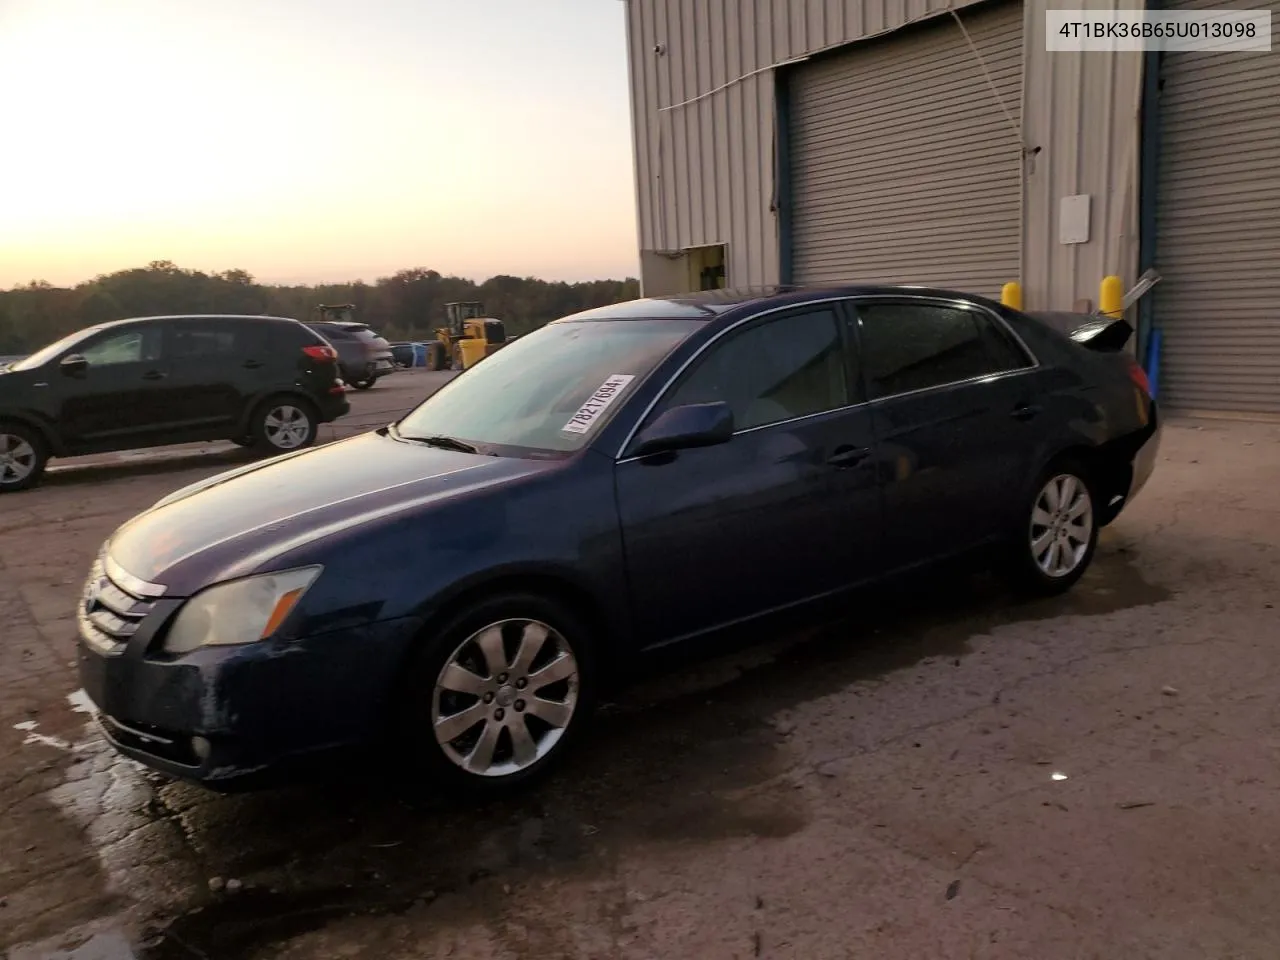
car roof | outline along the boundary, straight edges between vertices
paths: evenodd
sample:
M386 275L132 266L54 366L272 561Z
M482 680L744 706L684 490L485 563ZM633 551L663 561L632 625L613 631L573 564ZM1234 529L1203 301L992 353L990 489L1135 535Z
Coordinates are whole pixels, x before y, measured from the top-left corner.
M678 319L713 320L730 312L749 307L799 305L806 302L834 297L875 296L912 296L942 299L960 299L990 304L987 298L944 288L899 284L831 284L784 285L705 291L696 293L642 298L579 312L562 318L555 322L576 322L600 320L669 320Z
M275 322L298 322L293 318L265 315L253 315L208 313L202 314L160 315L131 317L94 325L91 329L100 330L133 323L156 321L217 320L248 320L258 322L266 321Z

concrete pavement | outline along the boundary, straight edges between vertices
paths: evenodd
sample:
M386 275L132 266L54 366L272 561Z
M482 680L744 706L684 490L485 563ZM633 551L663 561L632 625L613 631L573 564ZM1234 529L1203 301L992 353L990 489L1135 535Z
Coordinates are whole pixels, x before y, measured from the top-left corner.
M1275 647L1280 521L1280 428L1256 423L1172 423L1151 486L1105 536L1094 569L1069 597L1018 606L986 576L926 578L862 599L844 621L648 680L607 709L577 755L551 782L519 800L474 811L401 796L373 772L347 773L331 785L227 798L156 780L115 757L88 726L75 696L70 610L94 549L117 524L170 489L224 467L223 455L150 467L104 466L4 500L0 552L0 940L15 960L53 957L99 933L105 956L149 958L639 958L1033 958L1037 960L1259 958L1280 956L1274 904L1280 901L1280 816L1272 799L1280 788L1280 657Z

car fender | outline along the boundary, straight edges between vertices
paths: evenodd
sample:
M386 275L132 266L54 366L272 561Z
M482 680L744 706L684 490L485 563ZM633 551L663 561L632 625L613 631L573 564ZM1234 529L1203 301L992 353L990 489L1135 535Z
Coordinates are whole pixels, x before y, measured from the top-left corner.
M47 418L34 411L23 409L0 408L0 422L9 422L21 424L38 432L46 443L52 456L67 456L67 449L55 424Z
M251 428L251 419L255 410L266 400L273 397L294 397L309 404L313 408L317 407L317 401L306 392L295 385L276 389L266 389L255 392L244 404L237 422L237 433L247 433Z

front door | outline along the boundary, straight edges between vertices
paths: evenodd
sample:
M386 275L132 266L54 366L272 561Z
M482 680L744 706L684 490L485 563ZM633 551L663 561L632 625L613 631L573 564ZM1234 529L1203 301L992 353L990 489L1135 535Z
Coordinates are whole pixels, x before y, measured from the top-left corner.
M632 611L639 642L643 647L681 639L836 591L868 575L875 565L881 530L870 412L856 403L847 350L849 339L843 309L832 302L753 321L715 341L658 403L649 421L674 405L726 401L734 412L736 433L727 444L646 458L623 458L616 467L616 488L632 595Z
M82 369L56 363L50 377L57 377L56 395L60 397L59 426L69 446L78 450L112 450L147 445L170 426L173 417L165 396L169 369L165 360L160 326L147 323L111 329L85 343L75 354L87 361Z
M964 551L1001 532L1013 501L1022 494L1028 479L1034 411L1029 393L1034 362L992 314L974 304L909 297L865 299L857 302L859 348L866 391L873 411L884 491L886 567L899 568Z

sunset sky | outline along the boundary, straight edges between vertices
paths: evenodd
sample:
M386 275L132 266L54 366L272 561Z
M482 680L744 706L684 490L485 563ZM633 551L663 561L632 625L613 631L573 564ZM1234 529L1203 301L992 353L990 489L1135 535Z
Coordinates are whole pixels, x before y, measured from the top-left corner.
M415 265L482 279L497 272L571 280L635 274L637 267L623 2L607 0L0 0L0 79L5 139L0 155L0 289L37 279L65 285L162 258L200 270L246 269L263 281L308 283L375 277Z

